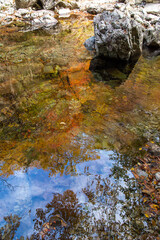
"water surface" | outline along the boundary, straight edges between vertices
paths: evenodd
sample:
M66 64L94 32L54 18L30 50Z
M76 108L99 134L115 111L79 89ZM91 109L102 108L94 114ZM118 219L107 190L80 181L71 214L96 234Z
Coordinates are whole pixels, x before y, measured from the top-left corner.
M17 32L14 28L1 29L0 68L0 106L1 110L0 121L1 128L0 133L0 161L1 165L0 178L0 218L1 226L0 231L2 239L34 239L147 239L148 235L152 239L158 239L158 224L157 219L148 219L145 215L146 207L142 202L142 197L139 187L130 170L138 161L138 157L144 154L139 149L148 141L159 141L160 111L160 72L159 68L160 58L147 59L140 57L132 72L127 78L116 67L108 69L110 81L103 81L103 74L99 77L89 70L91 61L94 55L84 48L83 43L87 38L93 35L92 21L84 14L80 16L61 21L54 34L38 31L31 33Z

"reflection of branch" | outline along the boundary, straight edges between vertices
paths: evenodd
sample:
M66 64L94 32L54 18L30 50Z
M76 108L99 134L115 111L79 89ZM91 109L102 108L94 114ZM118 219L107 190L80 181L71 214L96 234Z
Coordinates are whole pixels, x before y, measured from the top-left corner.
M79 99L74 89L71 85L70 80L68 74L66 79L69 86L71 90L75 96L78 101Z
M65 79L67 83L67 84L71 91L75 96L78 101L79 99L77 95L76 92L72 86L71 85L70 80L68 75L67 73L66 79ZM58 75L63 84L64 88L65 86L65 81L64 83L63 76L62 78L58 72Z
M10 183L9 184L7 180L1 177L0 180L2 181L3 185L8 187L9 189L13 191L14 189L14 188Z
M16 232L20 225L20 223L21 217L20 217L17 215L16 214L14 215L11 214L11 215L4 217L4 219L6 222L6 224L0 228L0 239L9 240L13 240Z

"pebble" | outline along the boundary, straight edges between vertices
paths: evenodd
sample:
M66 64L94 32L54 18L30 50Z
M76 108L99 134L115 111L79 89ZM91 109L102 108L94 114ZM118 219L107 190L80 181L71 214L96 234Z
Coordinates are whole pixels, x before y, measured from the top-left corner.
M159 19L160 18L152 14L147 14L146 18L144 18L148 21L154 20L158 21Z
M21 18L21 14L19 12L18 14L18 10L15 14L15 17Z
M7 16L7 18L6 16L4 20L7 22L9 22L13 20L13 17L9 16Z
M32 18L30 14L27 14L23 16L23 19L26 20L32 20Z
M138 176L142 177L140 176L142 176L146 178L148 178L148 174L146 172L139 169L137 169L137 172Z
M6 14L4 13L0 13L0 19L4 19L2 18L6 17Z
M17 14L19 14L23 16L24 15L28 14L30 11L27 9L19 9L18 11L17 9Z
M35 24L40 24L42 22L38 19L34 19L32 23Z
M160 172L157 172L155 175L156 180L159 181L160 181Z
M87 50L93 51L95 48L95 37L93 36L91 37L85 41L84 46L85 46Z
M59 17L61 17L65 18L69 17L71 12L69 8L65 9L61 9L58 11L59 15Z
M160 11L160 5L158 4L147 4L144 8L145 11L149 14L159 15Z
M7 11L7 13L12 15L13 13L14 15L15 9L13 7L11 9L10 7Z

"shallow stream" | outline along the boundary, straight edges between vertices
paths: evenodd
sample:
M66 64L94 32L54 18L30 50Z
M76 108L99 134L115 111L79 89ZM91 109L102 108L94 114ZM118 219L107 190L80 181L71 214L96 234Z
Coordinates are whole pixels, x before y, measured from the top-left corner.
M5 240L18 239L67 239L94 239L98 240L117 239L127 240L144 239L158 239L158 226L157 219L149 219L145 216L146 206L143 205L141 192L130 169L138 162L138 157L143 156L142 147L149 141L159 142L160 120L160 57L147 59L141 56L128 78L126 70L122 71L118 68L110 66L106 71L90 72L90 65L95 53L88 52L83 45L84 41L93 35L93 28L92 19L87 15L82 13L65 20L60 20L59 26L51 33L45 31L25 32L19 32L18 27L1 28L0 45L0 147L0 238ZM107 73L107 80L102 80Z

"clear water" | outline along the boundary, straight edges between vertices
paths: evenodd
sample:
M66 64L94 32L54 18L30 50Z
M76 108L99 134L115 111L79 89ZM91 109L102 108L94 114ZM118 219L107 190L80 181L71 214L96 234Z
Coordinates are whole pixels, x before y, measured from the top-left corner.
M142 202L142 196L138 185L131 172L131 168L137 163L138 159L144 153L139 150L147 141L158 141L159 137L160 115L160 72L159 68L160 58L148 59L140 58L130 75L125 79L123 74L115 66L108 69L110 80L106 81L98 81L97 75L89 70L93 55L84 48L83 41L94 34L92 22L87 16L83 15L61 21L60 31L56 29L53 35L44 32L26 33L21 33L12 28L1 29L0 68L0 106L1 110L0 121L1 128L0 133L0 161L1 165L0 178L0 226L1 238L6 240L15 239L35 239L143 239L158 239L158 222L153 224L152 219L147 219L144 214L146 206ZM100 80L102 80L104 72L99 72Z

